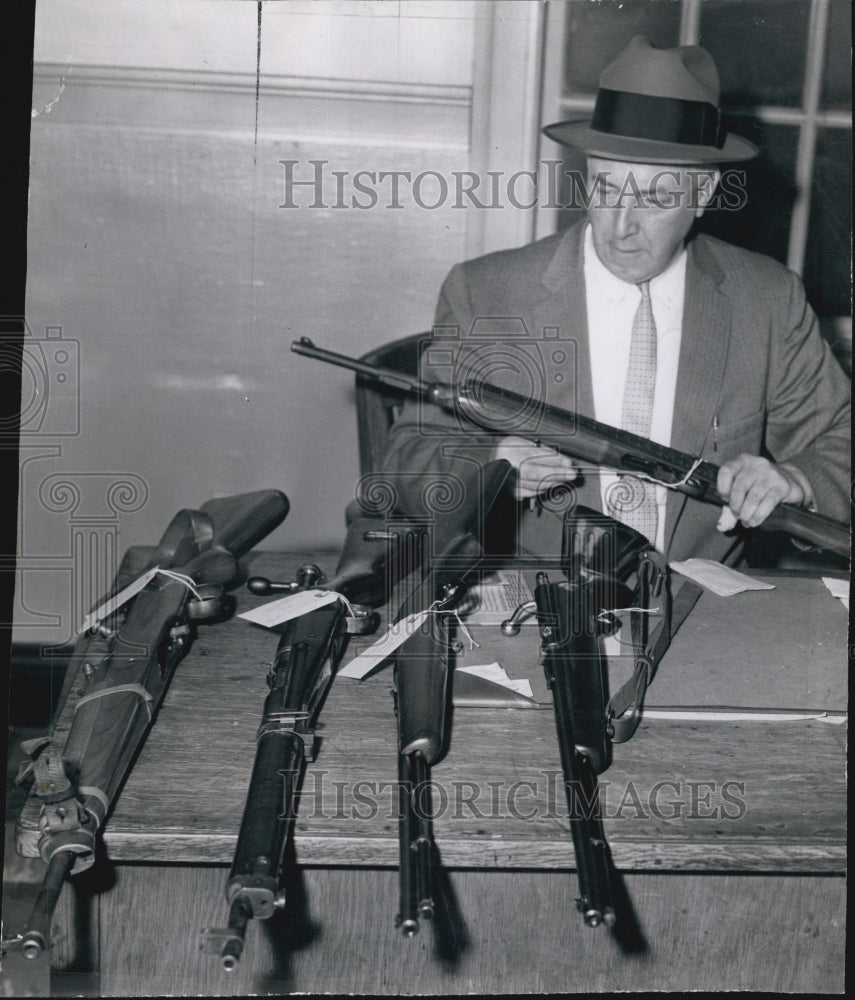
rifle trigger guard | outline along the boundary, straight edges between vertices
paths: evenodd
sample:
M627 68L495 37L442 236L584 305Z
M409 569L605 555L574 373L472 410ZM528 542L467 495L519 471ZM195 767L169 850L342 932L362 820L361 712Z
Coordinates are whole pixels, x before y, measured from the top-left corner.
M194 595L188 600L186 607L187 617L192 620L203 620L218 615L222 609L222 602L224 590L221 584L203 584L196 587L198 597Z
M379 614L371 607L351 603L348 608L348 613L345 620L347 634L366 635L374 633L379 625L380 619Z

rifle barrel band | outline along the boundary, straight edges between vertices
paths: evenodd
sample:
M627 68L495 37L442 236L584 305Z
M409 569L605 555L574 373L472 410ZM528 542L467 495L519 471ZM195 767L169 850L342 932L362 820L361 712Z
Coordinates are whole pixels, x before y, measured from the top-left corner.
M151 694L141 685L134 683L129 683L105 688L89 692L81 697L77 702L74 709L75 715L83 704L114 694L136 694L143 699L148 715L148 720L152 721L152 714L151 703L153 699Z
M100 826L100 824L105 817L110 807L110 801L107 795L102 789L95 786L79 786L78 791L81 796L89 796L98 800L103 807L104 812L103 816L99 817L95 816L93 810L86 807L88 812L96 819L96 823Z

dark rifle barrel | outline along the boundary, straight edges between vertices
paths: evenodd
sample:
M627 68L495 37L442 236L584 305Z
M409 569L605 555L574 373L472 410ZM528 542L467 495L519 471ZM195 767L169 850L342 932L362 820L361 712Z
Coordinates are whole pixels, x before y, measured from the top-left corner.
M283 625L269 679L270 690L265 700L262 721L258 731L256 752L230 876L225 891L230 907L229 927L204 931L203 948L219 954L224 971L232 971L240 961L248 919L267 919L285 902L280 893L282 861L296 816L296 803L306 755L305 741L312 739L314 726L343 647L345 635L345 609L340 601L314 609Z
M699 462L695 457L592 419L486 383L471 380L460 386L427 382L401 372L368 363L316 347L307 337L292 343L292 350L299 354L349 369L377 382L423 398L470 421L488 431L505 434L511 418L537 405L538 440L575 458L630 474L635 473L655 479L682 493L700 500L720 505L724 503L716 488L718 467L711 462ZM848 557L850 552L850 532L848 524L791 504L779 504L760 526L762 530L782 530L813 545Z
M395 702L398 728L400 797L399 807L400 875L400 904L398 924L406 935L416 934L420 917L430 918L433 913L431 862L432 837L431 829L430 767L440 753L443 745L449 654L449 640L440 613L431 613L422 627L411 635L398 652L395 662ZM430 585L418 588L416 595L430 593ZM416 605L426 603L423 597L415 601Z
M70 851L58 851L51 859L28 921L23 931L20 946L25 958L32 959L38 957L48 946L50 939L50 925L59 895L75 861L75 855Z
M587 925L613 924L615 919L610 884L607 847L601 823L596 775L608 766L609 752L605 729L603 674L604 666L597 650L593 612L584 586L566 588L549 583L545 573L539 573L535 593L538 621L543 641L545 674L553 695L555 722L576 862L580 895L577 905Z

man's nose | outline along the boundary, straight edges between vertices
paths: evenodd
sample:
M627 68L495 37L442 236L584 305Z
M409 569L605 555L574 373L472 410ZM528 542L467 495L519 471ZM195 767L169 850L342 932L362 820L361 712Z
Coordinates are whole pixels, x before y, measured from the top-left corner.
M634 234L638 228L638 222L635 211L635 206L628 203L623 203L617 207L615 221L615 235L619 238L625 238Z

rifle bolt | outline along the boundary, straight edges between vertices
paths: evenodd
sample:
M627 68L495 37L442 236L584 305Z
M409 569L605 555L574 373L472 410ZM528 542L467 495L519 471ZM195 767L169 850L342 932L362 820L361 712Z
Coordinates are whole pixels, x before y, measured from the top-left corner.
M463 642L459 639L455 639L450 643L452 651L456 654L463 652L464 646Z

